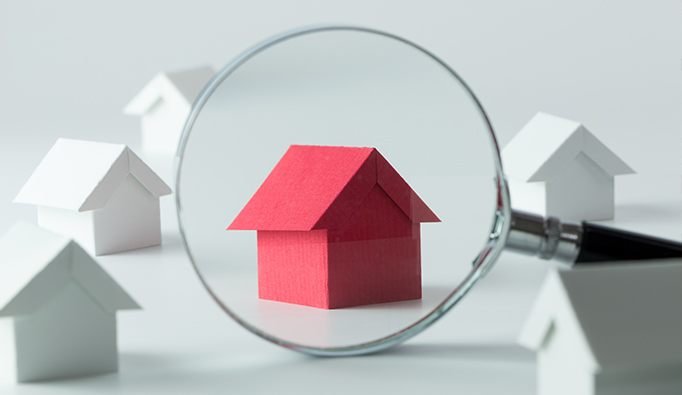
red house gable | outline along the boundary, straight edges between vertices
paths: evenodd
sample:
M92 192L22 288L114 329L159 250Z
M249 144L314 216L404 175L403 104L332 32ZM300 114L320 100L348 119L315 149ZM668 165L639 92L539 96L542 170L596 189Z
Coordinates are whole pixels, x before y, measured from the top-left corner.
M260 298L323 308L336 308L421 298L420 222L439 222L438 218L375 148L308 146L293 145L287 151L258 190L228 228L228 230L258 230L258 269Z

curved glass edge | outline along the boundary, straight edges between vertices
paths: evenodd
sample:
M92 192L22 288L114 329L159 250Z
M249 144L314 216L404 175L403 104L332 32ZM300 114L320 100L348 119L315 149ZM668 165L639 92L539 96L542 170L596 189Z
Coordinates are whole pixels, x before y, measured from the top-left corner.
M346 25L320 25L304 27L287 31L264 40L243 52L212 77L197 97L186 120L174 161L176 210L182 243L195 271L206 289L219 306L235 321L254 334L277 345L297 351L318 356L348 356L374 353L394 346L416 335L435 322L461 300L479 279L483 277L493 266L503 249L510 228L511 208L508 186L503 172L499 146L491 122L476 95L461 77L447 64L431 52L408 40L393 34L370 28ZM181 172L184 151L194 123L203 106L224 80L238 68L252 57L272 46L298 36L326 31L357 31L380 35L400 41L424 53L445 68L467 91L473 100L488 128L490 141L493 148L498 196L489 237L480 254L474 259L472 270L450 295L449 297L430 313L412 325L392 335L369 342L352 346L327 348L306 346L282 340L267 334L242 319L231 311L216 295L200 271L188 244L184 229L183 210L181 195Z

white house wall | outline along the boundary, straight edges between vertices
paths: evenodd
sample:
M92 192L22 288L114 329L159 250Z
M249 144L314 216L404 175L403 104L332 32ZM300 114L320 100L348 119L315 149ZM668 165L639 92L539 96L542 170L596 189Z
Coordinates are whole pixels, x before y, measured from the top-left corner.
M508 180L510 194L512 207L516 210L529 212L541 215L546 215L545 182L527 182L511 177Z
M613 177L607 174L593 161L581 152L554 180L546 182L546 215L556 216L564 220L596 220L613 218L614 212L614 182Z
M61 293L33 315L15 318L15 331L17 350L17 381L30 381L117 371L118 364L116 337L116 322L114 313L105 313L78 284L70 282Z
M96 256L156 245L161 243L159 199L154 196L130 173L110 199L105 207L94 212Z
M542 328L542 342L532 345L537 352L537 395L590 395L594 393L594 374L599 368L564 288L560 285L558 275L553 274L549 281L544 282L540 293L529 319L525 325L531 325L523 330L525 334L529 334L528 328Z
M586 357L590 352L581 336L577 335L580 328L576 327L575 323L560 318L554 320L537 355L537 395L592 395L594 391L594 381L593 372L588 368L592 364L586 361Z
M11 317L2 317L0 320L0 383L8 383L16 381L16 351L14 333L14 319Z
M555 353L548 353L543 350L539 350L537 357L537 395L594 395L594 375L579 364L572 361L558 361L559 355Z
M173 155L176 153L180 136L190 109L190 106L176 100L165 100L161 97L142 117L141 121L142 135L142 142L144 151L150 153Z
M91 254L95 254L95 246L93 216L93 211L78 212L73 210L62 209L44 206L38 206L38 225L42 228L73 239Z

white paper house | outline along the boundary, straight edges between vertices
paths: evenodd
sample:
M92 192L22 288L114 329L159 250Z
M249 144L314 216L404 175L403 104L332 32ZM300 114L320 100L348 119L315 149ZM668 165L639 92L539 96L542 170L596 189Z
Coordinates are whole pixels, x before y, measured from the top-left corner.
M80 246L71 240L25 222L18 222L0 240L0 382L21 382L52 379L117 371L118 367L116 311L126 309L140 309L137 304Z
M569 271L551 271L545 280L518 339L519 344L537 352L537 394L542 395L681 394L682 390L682 264L678 259L603 266Z
M127 104L123 111L125 114L141 116L142 145L145 152L168 155L175 155L184 125L194 101L202 89L215 73L211 67L206 66L194 69L175 72L160 72Z
M567 220L596 220L614 218L614 176L635 172L612 152L580 123L548 114L539 112L530 120L502 151L503 167L508 178L512 203L519 210L554 216Z
M13 201L20 203L34 204L38 206L38 224L44 228L74 239L92 254L101 255L161 244L159 197L171 193L170 188L134 153L126 145L63 139L59 139L44 158Z

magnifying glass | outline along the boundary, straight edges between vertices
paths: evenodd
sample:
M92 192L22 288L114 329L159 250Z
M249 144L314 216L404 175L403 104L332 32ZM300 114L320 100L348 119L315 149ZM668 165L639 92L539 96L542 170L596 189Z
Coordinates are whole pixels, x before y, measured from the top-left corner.
M491 124L477 97L455 71L429 51L405 39L376 30L355 27L329 26L302 29L273 37L243 53L214 76L197 99L187 121L178 152L176 194L179 222L185 248L204 285L219 305L235 320L258 336L285 347L317 355L349 355L375 352L403 341L425 329L453 307L493 265L504 248L566 263L682 256L681 244L587 224L573 224L512 210L497 143Z

